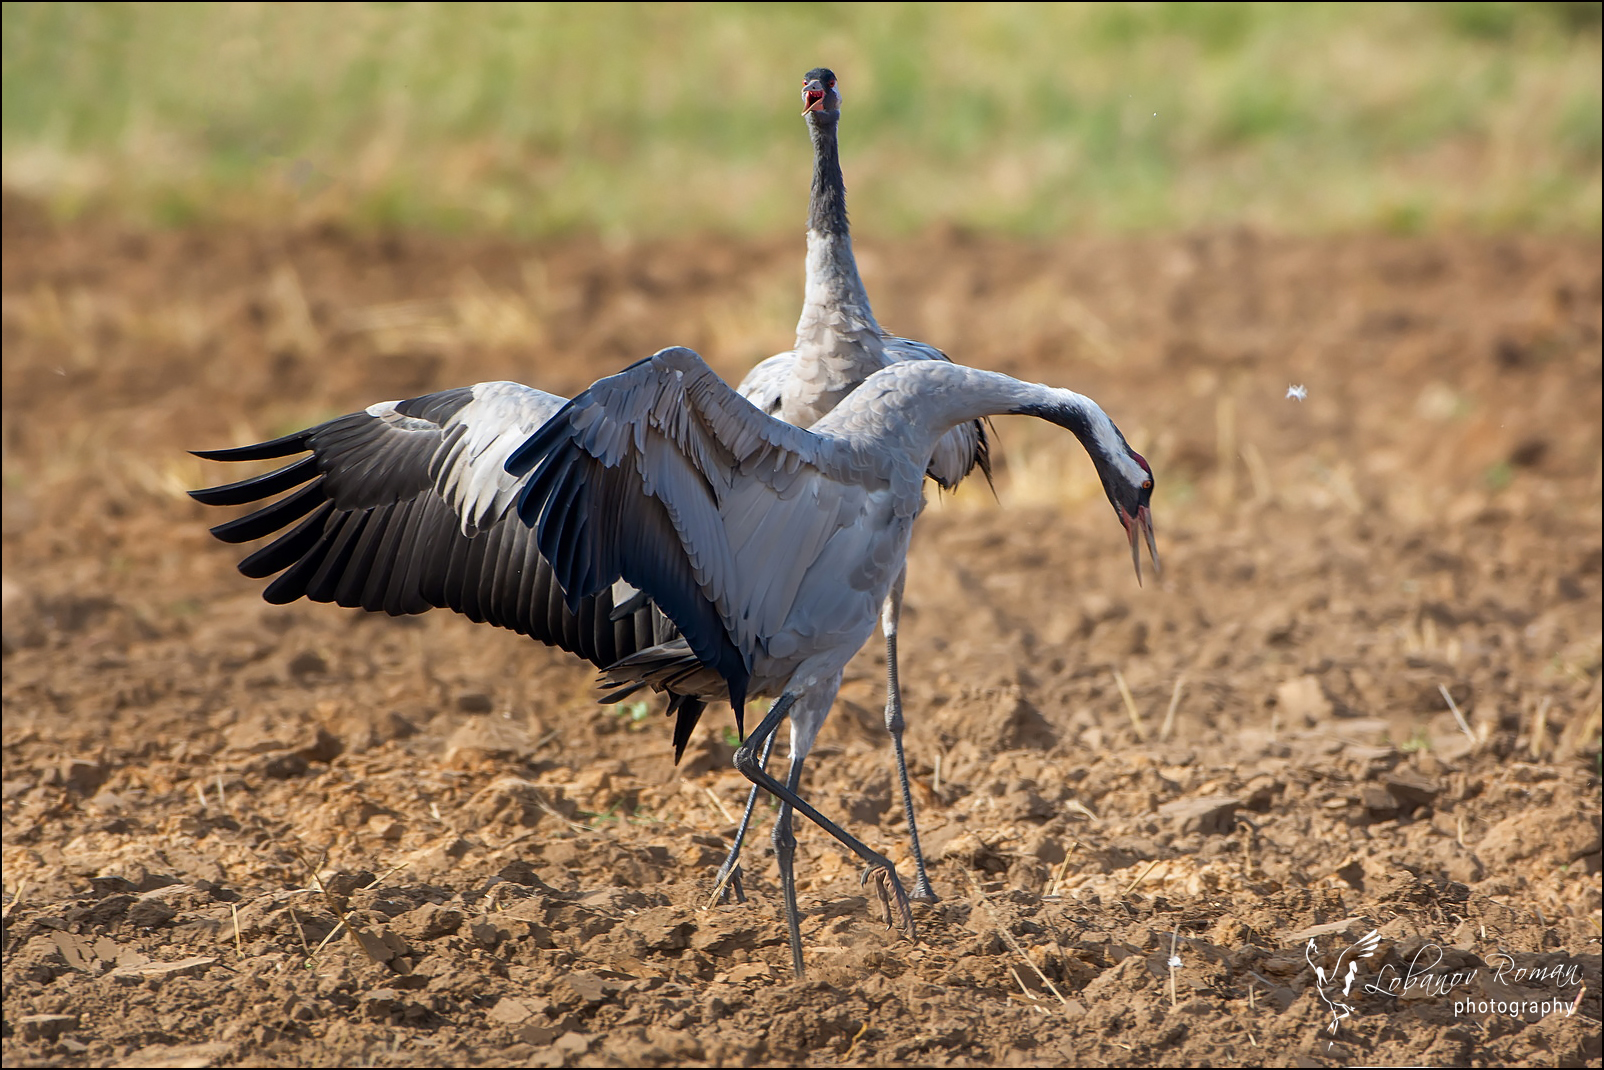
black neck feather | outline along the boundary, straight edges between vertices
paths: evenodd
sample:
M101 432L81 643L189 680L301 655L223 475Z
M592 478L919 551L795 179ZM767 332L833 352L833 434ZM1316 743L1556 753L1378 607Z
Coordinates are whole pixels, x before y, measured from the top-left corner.
M1038 405L1028 405L1016 410L1016 414L1034 416L1063 427L1076 436L1093 460L1099 467L1109 459L1103 444L1095 433L1087 412L1081 407L1064 404L1042 404Z
M815 165L812 184L808 225L809 230L825 234L848 235L849 229L845 201L844 182L840 164L837 137L838 113L809 117L810 130L815 147Z

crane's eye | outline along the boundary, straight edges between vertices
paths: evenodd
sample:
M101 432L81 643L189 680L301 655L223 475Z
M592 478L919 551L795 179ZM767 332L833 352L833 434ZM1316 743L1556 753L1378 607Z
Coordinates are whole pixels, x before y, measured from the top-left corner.
M1141 489L1146 490L1151 490L1153 486L1152 479L1142 481Z

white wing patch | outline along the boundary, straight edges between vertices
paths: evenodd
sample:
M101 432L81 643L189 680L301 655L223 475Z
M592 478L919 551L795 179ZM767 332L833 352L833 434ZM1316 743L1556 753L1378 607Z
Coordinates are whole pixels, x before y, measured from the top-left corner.
M473 388L474 399L445 422L445 440L432 464L438 492L453 508L460 518L463 534L469 536L498 522L513 505L521 480L505 472L505 463L510 454L561 407L565 399L515 383L502 381L477 384Z
M371 416L382 421L389 427L402 431L421 431L432 432L438 430L437 426L430 421L403 415L395 409L401 403L399 399L372 404L364 410Z

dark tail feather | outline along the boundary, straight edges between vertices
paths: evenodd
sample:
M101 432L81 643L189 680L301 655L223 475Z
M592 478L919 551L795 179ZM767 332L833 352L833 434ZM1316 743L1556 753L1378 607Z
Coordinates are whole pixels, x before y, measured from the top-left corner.
M667 712L676 718L673 735L675 765L679 763L691 735L706 707L706 702L698 697L682 695L671 695Z
M998 500L993 475L991 452L992 448L991 436L995 435L995 430L989 418L984 418L975 422L978 436L976 462L993 494L994 500Z

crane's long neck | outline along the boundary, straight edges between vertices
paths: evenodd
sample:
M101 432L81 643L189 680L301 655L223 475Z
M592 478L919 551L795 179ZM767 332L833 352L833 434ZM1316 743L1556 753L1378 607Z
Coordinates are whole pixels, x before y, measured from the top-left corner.
M816 151L808 223L805 299L797 330L796 363L782 405L781 418L809 427L867 377L885 364L881 329L874 318L853 254L837 140L838 113L812 114L807 119Z
M1137 484L1143 477L1120 430L1094 400L1073 391L1025 382L1003 374L940 361L906 361L895 363L872 375L861 387L812 428L815 432L847 442L876 456L906 459L917 481L939 439L952 428L984 417L1012 414L1037 416L1070 430L1079 439L1104 477L1115 468Z

